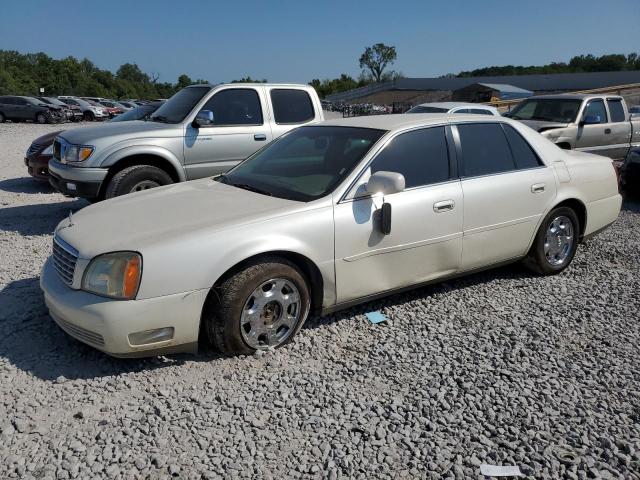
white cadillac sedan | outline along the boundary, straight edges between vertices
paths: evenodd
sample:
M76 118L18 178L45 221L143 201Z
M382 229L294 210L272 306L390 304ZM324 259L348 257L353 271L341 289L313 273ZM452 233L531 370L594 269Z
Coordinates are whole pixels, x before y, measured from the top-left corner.
M612 160L585 153L563 151L525 125L505 118L473 115L412 114L352 118L299 128L279 138L224 175L128 195L90 206L60 223L54 235L53 254L42 267L41 284L51 317L70 335L113 356L142 356L196 349L201 334L223 353L245 353L284 345L294 337L310 314L328 312L404 289L519 260L540 275L558 274L570 264L580 243L615 222L622 204Z

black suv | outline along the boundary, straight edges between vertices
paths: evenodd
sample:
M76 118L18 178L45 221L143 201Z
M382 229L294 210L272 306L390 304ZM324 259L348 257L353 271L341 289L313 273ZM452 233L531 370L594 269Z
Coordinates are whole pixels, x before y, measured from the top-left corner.
M32 97L22 96L0 96L0 124L6 120L19 121L25 121L30 120L41 124L48 123L57 123L64 119L64 113L60 107L53 105L48 105Z

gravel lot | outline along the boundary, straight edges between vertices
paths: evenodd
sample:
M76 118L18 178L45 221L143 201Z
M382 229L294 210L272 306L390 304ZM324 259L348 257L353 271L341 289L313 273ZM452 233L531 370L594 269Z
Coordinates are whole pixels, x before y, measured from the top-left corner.
M626 202L617 224L579 250L571 269L556 277L535 278L517 265L394 296L331 316L310 320L292 345L276 352L241 358L224 358L211 353L140 360L114 360L68 337L48 318L38 284L39 269L50 252L52 230L69 211L84 207L87 202L66 198L27 178L22 155L34 137L60 127L25 124L0 124L0 478L332 478L481 478L479 464L516 465L530 478L640 478L640 203ZM363 313L379 309L390 318L386 324L370 325Z

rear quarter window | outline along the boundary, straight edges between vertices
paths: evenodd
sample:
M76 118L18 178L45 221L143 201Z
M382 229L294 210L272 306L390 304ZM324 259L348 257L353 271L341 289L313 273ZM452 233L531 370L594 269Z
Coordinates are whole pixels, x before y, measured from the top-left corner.
M308 93L304 90L292 89L272 89L270 93L274 114L274 119L277 124L296 124L310 121L315 118L315 114L312 101Z
M540 167L544 165L525 139L511 126L506 124L502 124L506 136L515 161L516 167L519 169L527 169Z
M607 103L609 108L609 112L611 117L611 122L624 122L626 119L626 117L622 103L621 99L607 99Z

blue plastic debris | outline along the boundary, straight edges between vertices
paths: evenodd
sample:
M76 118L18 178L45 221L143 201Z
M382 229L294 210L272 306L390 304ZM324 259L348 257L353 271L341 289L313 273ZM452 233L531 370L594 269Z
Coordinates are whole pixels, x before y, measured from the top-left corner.
M387 321L387 317L384 315L379 311L375 311L373 312L369 312L365 314L367 318L372 324L376 324Z

